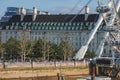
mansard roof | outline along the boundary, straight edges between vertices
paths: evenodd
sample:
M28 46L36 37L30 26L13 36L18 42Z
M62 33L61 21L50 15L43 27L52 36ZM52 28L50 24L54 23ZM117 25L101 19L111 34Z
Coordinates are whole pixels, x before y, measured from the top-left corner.
M37 16L35 21L38 22L70 22L73 18L73 22L84 22L85 20L85 15L84 14L74 15L76 14L73 14L69 15L37 15ZM95 22L95 18L98 18L98 14L89 14L88 19L85 21L90 22Z
M31 15L28 15L24 16L22 23L23 22L31 22L32 21L32 17L34 16Z
M9 22L20 22L21 18L20 20L20 15L14 15L10 18Z
M72 14L65 14L63 15L37 15L35 20L33 22L33 15L25 15L22 21L21 20L21 16L19 15L13 15L10 19L6 24L6 25L2 27L2 29L11 30L25 29L38 30L73 30L71 31L76 30L88 30L88 29L90 30L94 28L94 25L97 20L98 20L98 16L100 15L96 14L89 14L87 20L85 20L85 14L78 14L80 15Z
M34 22L70 22L72 19L72 22L86 22L84 21L91 22L95 22L98 18L98 14L89 14L87 20L85 20L85 14L78 14L80 15L74 14L60 14L62 15L58 14L60 15L37 15L35 21ZM10 18L9 22L20 22L20 15L13 15L11 19ZM32 18L33 15L25 15L22 22L33 22Z

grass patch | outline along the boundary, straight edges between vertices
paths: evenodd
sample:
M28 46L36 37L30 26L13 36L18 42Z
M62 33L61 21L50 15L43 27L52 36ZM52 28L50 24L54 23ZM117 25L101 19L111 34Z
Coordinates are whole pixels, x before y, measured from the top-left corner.
M32 67L34 68L28 67L20 67L10 68L6 68L4 69L0 68L0 71L31 71L29 70L37 71L35 70L46 71L57 70L61 69L62 70L66 70L64 71L68 70L81 69L87 69L89 67L87 66L75 66L77 67L71 66L67 66L55 67L51 66L53 67L49 66L51 67Z

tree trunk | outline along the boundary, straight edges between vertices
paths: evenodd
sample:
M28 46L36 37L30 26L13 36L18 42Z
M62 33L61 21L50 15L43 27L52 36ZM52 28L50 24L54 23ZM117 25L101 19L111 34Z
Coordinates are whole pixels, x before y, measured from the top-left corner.
M26 53L24 53L23 57L24 63L26 59Z
M66 62L66 53L64 53L64 62Z
M21 53L21 62L25 61L23 59L23 55Z
M46 55L44 51L43 56L44 62L46 59Z

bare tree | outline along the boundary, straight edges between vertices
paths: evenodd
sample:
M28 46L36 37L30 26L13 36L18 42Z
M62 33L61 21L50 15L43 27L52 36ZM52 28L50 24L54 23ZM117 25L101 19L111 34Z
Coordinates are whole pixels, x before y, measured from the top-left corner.
M4 43L0 42L0 53L2 58L3 56L4 51L5 53L5 49L3 48L3 44Z
M5 65L5 61L4 57L5 49L3 46L3 44L4 43L0 42L0 51L2 62L2 63L4 70L6 66Z
M68 32L64 32L66 33L62 33L64 34L64 38L61 38L61 42L60 47L61 47L64 59L64 61L69 60L70 60L71 55L73 51L71 45L71 43L69 42L71 42L69 38L69 33Z
M50 53L51 47L49 43L48 44L49 40L49 36L48 33L44 32L43 42L42 40L43 44L42 47L43 59L44 60L46 60L46 58L49 60Z
M49 62L50 58L51 48L50 44L47 44L47 48L46 46L47 50L47 59Z
M43 60L46 60L46 48L45 47L46 43L44 39L43 41L42 50L43 56Z
M30 41L29 31L27 30L21 30L20 33L21 38L20 36L21 40L20 42L21 56L21 60L23 63L26 59L26 55L32 51L34 42Z

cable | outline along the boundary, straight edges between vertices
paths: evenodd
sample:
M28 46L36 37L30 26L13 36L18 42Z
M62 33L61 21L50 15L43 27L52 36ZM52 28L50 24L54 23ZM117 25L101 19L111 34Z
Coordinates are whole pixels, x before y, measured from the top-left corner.
M113 6L114 11L116 15L116 17L120 23L120 18L117 11L115 7L115 4L114 0L112 0Z
M83 6L81 10L77 13L78 14L74 16L70 21L70 22L74 22L73 21L78 15L79 14L80 14L85 7L86 6L89 4L91 4L89 3L93 0L89 0L85 5L85 6Z
M112 10L112 14L120 23L120 18L118 14L118 12L116 8L116 5L114 0L108 0L112 2L111 6L112 4L111 8L112 8L111 12ZM114 41L119 38L117 38L117 37L119 33L118 31L117 34L114 35L115 32L111 33L113 32L109 32L110 34L110 35ZM106 19L103 15L103 13L101 13L104 20L106 24L108 24ZM101 4L100 0L98 2L99 6ZM117 45L116 48L118 48ZM114 21L113 24L115 21L114 19ZM109 17L108 16L108 18L109 18ZM108 19L108 21L109 21L109 20ZM111 24L111 26L112 26L112 25Z
M81 1L82 0L78 0L78 1L75 5L70 11L70 12L67 13L71 13L78 5Z
M4 0L0 0L1 5L0 6L0 11L3 11L3 12L0 12L0 20L1 18L2 17L4 16L4 13L2 13L6 11L4 10L3 6L5 5Z

